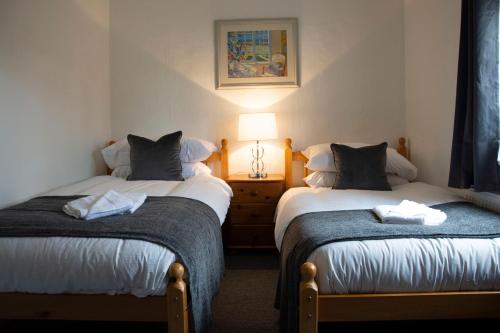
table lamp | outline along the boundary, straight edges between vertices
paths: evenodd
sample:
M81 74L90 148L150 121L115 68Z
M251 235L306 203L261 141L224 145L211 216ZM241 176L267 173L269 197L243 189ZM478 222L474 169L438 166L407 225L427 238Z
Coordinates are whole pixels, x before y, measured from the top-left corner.
M263 140L278 139L277 132L275 113L254 113L250 114L240 114L239 119L239 128L238 141L256 141L256 145L252 147L251 153L252 153L251 171L248 176L251 178L266 178L268 173L264 172L265 166L262 159L264 155L264 148L258 143Z

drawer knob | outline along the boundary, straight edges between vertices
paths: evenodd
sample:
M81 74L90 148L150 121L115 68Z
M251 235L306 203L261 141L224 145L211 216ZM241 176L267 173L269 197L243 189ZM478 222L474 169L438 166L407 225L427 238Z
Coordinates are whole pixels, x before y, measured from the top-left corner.
M257 196L258 195L258 191L256 190L252 190L250 193L251 196Z

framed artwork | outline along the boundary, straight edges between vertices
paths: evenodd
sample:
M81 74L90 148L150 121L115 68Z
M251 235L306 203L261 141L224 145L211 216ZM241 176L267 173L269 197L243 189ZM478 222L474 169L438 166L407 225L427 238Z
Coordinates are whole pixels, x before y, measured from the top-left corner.
M229 20L221 20L215 22L216 39L217 89L232 88L288 87L298 87L297 52L297 19L290 19Z

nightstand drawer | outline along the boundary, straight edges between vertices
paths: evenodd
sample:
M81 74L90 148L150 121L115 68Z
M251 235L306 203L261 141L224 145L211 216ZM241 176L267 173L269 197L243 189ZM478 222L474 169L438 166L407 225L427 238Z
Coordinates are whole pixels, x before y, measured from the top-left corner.
M234 182L229 184L232 187L234 195L233 202L250 203L276 203L279 199L283 191L283 182L269 183L252 183L238 182Z
M257 204L249 203L241 204L235 203L230 205L230 216L232 224L273 224L274 222L275 204Z
M263 248L275 248L274 233L274 225L255 226L232 225L228 231L229 241L228 247L233 248L243 247Z
M284 190L284 176L276 174L269 174L267 178L263 179L249 178L247 174L234 174L229 176L226 180L233 190L233 197L231 201L230 210L227 217L227 222L223 226L223 230L224 244L226 249L250 249L254 248L267 249L275 249L274 232L274 217L276 206Z

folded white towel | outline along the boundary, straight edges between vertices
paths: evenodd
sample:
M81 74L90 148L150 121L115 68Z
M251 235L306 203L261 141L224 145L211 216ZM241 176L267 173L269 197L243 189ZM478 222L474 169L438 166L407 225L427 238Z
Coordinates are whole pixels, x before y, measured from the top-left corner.
M379 218L382 223L395 224L407 224L430 225L434 226L442 224L447 218L446 214L440 210L434 209L422 204L407 200L403 200L399 205L382 205L376 206L373 210Z
M90 220L102 217L120 214L133 213L143 204L147 196L143 193L121 193L111 190L101 195L95 195L82 198L72 201L63 206L63 210L65 213L76 218Z

